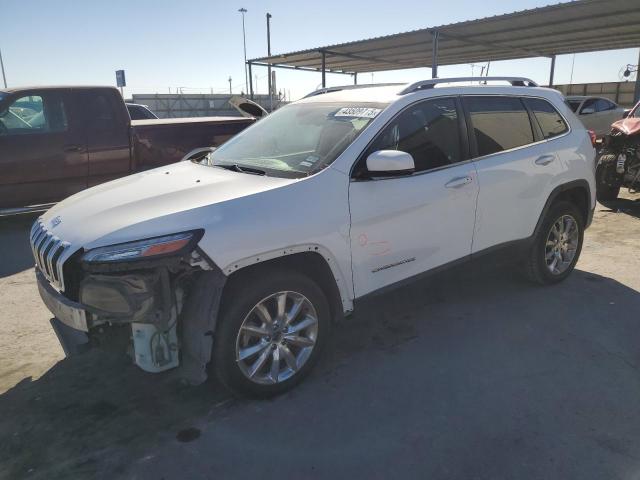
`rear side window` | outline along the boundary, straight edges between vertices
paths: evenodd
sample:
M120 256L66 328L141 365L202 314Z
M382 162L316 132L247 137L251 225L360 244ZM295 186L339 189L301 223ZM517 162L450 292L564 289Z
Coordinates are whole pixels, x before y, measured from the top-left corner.
M478 156L483 156L533 143L534 137L528 113L520 99L512 97L486 96L464 97L465 106L469 112L478 150Z
M568 131L568 127L561 115L557 111L548 101L536 98L526 98L525 101L530 110L532 111L540 127L543 137L547 139L560 135Z

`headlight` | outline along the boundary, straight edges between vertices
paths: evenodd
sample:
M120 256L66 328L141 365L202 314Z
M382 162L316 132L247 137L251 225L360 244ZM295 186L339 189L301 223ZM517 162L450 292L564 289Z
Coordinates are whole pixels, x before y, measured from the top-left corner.
M144 259L174 254L186 249L196 243L201 236L201 232L185 232L169 235L102 247L90 250L83 255L82 259L86 262L98 263L103 262L119 262Z

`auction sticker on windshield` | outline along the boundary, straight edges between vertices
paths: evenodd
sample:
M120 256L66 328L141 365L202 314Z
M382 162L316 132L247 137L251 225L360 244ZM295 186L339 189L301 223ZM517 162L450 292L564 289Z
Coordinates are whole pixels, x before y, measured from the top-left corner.
M357 107L346 107L341 109L333 115L336 117L345 117L368 118L373 118L380 113L381 109L377 108Z

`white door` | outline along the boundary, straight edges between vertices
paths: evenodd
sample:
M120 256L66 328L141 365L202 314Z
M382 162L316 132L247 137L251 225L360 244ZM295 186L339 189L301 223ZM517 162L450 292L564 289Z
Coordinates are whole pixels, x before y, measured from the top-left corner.
M359 160L354 170L349 192L351 220L351 240L354 290L357 297L469 255L471 250L478 186L474 164L469 161L460 132L460 116L454 98L440 98L422 101L407 108L385 127ZM413 156L416 168L413 174L399 176L373 177L366 169L366 156L376 150L398 150L408 152Z
M522 100L516 97L484 96L465 97L464 103L470 117L476 146L476 165L480 190L478 199L475 234L472 249L474 253L502 244L531 236L546 201L560 173L566 169L548 142L562 142L561 135L569 130L565 122L549 102L541 99L526 99L538 125L532 125Z

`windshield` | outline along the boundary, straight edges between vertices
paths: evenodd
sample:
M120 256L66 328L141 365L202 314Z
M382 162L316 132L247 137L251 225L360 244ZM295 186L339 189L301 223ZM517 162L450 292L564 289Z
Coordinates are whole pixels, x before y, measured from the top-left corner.
M569 106L574 113L576 112L581 103L581 100L568 100L567 102Z
M387 105L375 103L346 104L342 103L303 103L286 106L269 115L227 142L200 162L208 165L224 167L235 166L234 170L240 172L250 169L252 173L263 172L267 175L292 178L307 176L320 170L331 164L364 129Z

